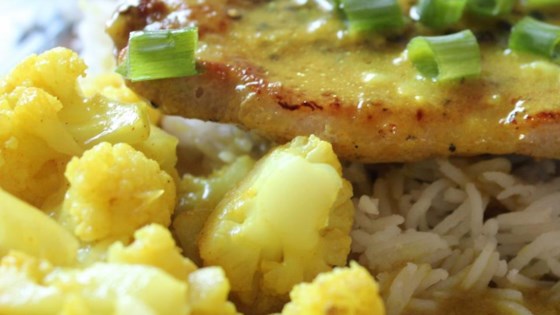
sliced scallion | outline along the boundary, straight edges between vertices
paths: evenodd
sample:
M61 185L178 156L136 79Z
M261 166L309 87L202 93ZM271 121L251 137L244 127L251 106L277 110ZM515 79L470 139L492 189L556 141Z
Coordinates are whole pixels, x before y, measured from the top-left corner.
M525 7L530 8L542 8L552 6L560 6L560 0L524 0L523 2Z
M127 55L121 64L117 69L117 71L132 81L152 80L188 76L197 74L195 62L195 53L198 37L198 33L197 28L193 27L174 30L136 31L130 33L128 51Z
M400 29L404 26L404 21L401 9L397 0L341 0L341 6L348 20L350 30L355 32L372 31L384 31Z
M408 56L422 76L438 81L442 81L477 75L480 74L481 69L480 60L480 50L476 39L473 33L469 30L465 30L457 33L443 36L435 36L427 37L421 36L413 38L407 46Z
M468 10L476 14L486 16L498 16L507 14L511 12L513 7L515 3L515 0L467 0L467 6Z
M556 62L560 62L560 26L558 26L542 22L530 17L525 17L512 28L508 44L511 49L515 51L528 52L540 55L548 58Z
M115 72L123 76L123 77L127 77L128 75L129 59L127 54L115 70Z
M443 28L455 24L461 17L467 0L420 0L417 7L419 18L421 23L429 27L436 28Z

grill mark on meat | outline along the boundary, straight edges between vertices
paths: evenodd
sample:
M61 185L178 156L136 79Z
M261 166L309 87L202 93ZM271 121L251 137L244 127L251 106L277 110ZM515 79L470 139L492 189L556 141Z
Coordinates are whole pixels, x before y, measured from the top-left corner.
M291 104L288 102L282 99L283 98L279 95L276 96L278 100L277 102L280 107L287 110L292 111L298 110L302 108L308 108L312 111L319 110L323 110L323 107L319 105L314 101L311 101L305 100L298 104Z
M423 110L419 109L416 112L416 117L417 121L420 121L418 122L422 121L423 117L424 117L424 113Z
M282 101L278 101L278 104L284 109L292 111L296 110L300 108L300 105L293 105L286 103L288 102Z
M546 123L556 123L560 122L560 112L542 111L544 112L540 112L533 115L527 115L525 120L533 124Z

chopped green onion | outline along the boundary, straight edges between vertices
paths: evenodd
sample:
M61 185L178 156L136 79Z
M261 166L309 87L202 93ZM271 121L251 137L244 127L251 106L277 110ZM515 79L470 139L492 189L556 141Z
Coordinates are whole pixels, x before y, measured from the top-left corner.
M399 29L404 26L404 21L401 9L397 0L341 0L341 6L348 19L350 30L355 32L370 31L383 31Z
M412 39L407 46L408 56L422 76L438 81L442 81L476 75L480 74L481 69L480 60L480 50L476 38L470 30L466 30L460 32L448 35L427 37L420 36Z
M468 10L476 14L486 16L498 16L507 14L511 12L513 7L515 3L515 0L468 0L467 5Z
M508 44L511 49L515 51L528 52L540 55L548 58L556 62L560 62L560 26L550 24L538 21L530 17L525 17L512 28Z
M417 8L421 23L429 27L436 28L443 28L455 24L461 17L467 0L420 0L418 4Z
M116 67L115 72L123 76L123 77L127 77L128 75L129 59L127 54L118 66Z
M118 72L132 81L152 80L188 76L197 74L195 62L195 53L198 37L198 31L196 27L183 28L185 29L173 30L135 31L130 33L128 51L127 55L121 64L117 69Z
M560 4L560 0L526 0L522 2L524 3L524 5L528 8L542 8L552 6L559 6Z

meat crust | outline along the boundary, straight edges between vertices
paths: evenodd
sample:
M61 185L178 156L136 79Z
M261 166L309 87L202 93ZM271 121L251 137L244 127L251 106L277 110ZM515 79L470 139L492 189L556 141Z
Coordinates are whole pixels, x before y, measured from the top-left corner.
M409 38L427 31L409 27L402 35L357 37L345 31L345 26L331 10L311 1L296 5L293 1L279 0L274 2L210 0L199 1L143 0L139 5L122 10L109 30L122 56L126 51L126 33L136 29L178 28L188 25L198 25L200 32L199 67L202 74L192 77L129 83L130 87L168 114L238 124L279 142L287 141L298 135L313 134L332 143L337 154L344 159L365 162L406 162L432 157L469 156L484 154L520 154L538 157L560 158L560 99L557 94L560 83L560 67L536 57L508 52L501 42L504 35L497 24L479 26L467 24L478 35L481 46L483 71L480 77L445 83L436 83L419 77L404 53Z

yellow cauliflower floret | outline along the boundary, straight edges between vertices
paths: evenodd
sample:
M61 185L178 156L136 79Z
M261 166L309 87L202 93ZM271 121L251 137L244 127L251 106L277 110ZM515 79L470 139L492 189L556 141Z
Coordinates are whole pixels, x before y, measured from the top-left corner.
M108 262L115 263L141 264L154 266L165 271L179 280L186 281L189 274L196 270L196 266L188 259L182 256L177 248L169 230L157 224L151 224L140 229L134 233L135 242L126 247L120 242L113 244L108 251Z
M67 130L65 125L58 117L59 112L62 110L63 106L58 99L41 89L33 87L27 88L18 87L10 93L6 95L7 100L13 105L12 120L13 126L16 130L25 132L38 138L42 139L53 149L63 154L72 155L80 154L82 150L71 134Z
M311 283L300 284L294 287L290 294L291 302L286 305L283 310L282 315L322 315L326 314L347 315L385 315L383 302L379 294L377 284L367 270L353 262L350 267L342 268L335 268L333 271L321 274Z
M56 48L39 55L33 55L27 58L14 68L12 71L0 85L0 93L8 93L19 87L36 87L42 89L59 100L63 104L79 105L82 101L82 97L79 91L77 78L85 73L86 66L76 53L70 50L62 48Z
M192 315L232 315L237 314L234 304L228 301L228 297L230 289L229 282L225 275L223 270L219 267L206 267L198 270L190 274L188 278L190 303L192 308Z
M78 145L68 133L57 117L62 105L59 101L42 90L35 88L18 88L10 93L0 95L0 187L37 207L41 207L46 198L63 186L65 181L63 174L65 166L71 155L80 151Z
M15 273L19 273L36 282L42 282L45 276L53 270L53 267L49 261L40 259L22 252L16 250L12 250L6 255L2 255L3 257L0 263L0 267L4 270L10 270Z
M71 185L66 194L62 211L70 217L73 225L75 234L84 241L96 241L104 239L130 239L135 230L150 223L157 223L165 226L169 225L175 202L175 185L171 177L165 172L161 170L158 164L127 144L116 144L102 143L85 152L81 158L73 158L68 164L65 175Z
M226 165L215 171L210 176L204 177L198 177L187 174L183 176L178 187L179 200L177 209L178 213L173 220L173 228L184 254L195 262L199 264L200 260L197 243L199 235L210 213L221 200L226 193L247 175L254 165L255 161L248 156L243 156L236 159L232 164Z
M58 290L41 285L45 278L52 268L48 263L27 255L16 252L12 252L8 255L3 257L0 263L0 314L23 315L56 314L62 304L62 295Z
M82 90L87 97L90 97L96 94L100 94L110 99L123 103L128 103L145 104L143 100L135 93L127 87L123 78L120 74L114 73L106 73L92 77L88 77L82 81ZM161 112L150 106L146 106L146 107L150 121L154 124L158 124L162 116Z
M100 95L94 95L88 98L84 97L78 84L78 78L84 75L86 67L84 63L75 52L62 48L55 48L40 55L28 57L11 72L0 87L0 94L10 93L19 88L35 88L40 89L59 100L63 107L58 113L58 117L75 140L85 148L89 148L98 143L106 141L114 143L121 142L132 144L145 140L149 134L149 120L146 107L135 104L124 105L110 100Z
M149 138L150 130L149 118L144 107L136 104L122 104L108 99L99 95L93 97L84 101L82 105L75 108L65 107L61 113L61 118L74 138L81 144L83 148L90 148L97 144L103 142L137 144Z
M156 161L160 165L161 169L167 172L178 184L179 180L179 176L176 167L177 159L177 155L176 151L178 143L178 139L159 128L155 126L151 126L150 131L151 131L149 137L145 140L134 145L136 149L144 153L147 157Z
M29 205L0 189L0 257L6 254L10 251L15 250L31 255L48 260L55 265L70 265L74 263L76 259L76 253L78 249L78 242L75 237L43 212Z
M99 263L82 270L76 269L53 269L44 262L28 256L12 253L2 259L0 266L0 314L23 314L27 315L74 314L172 314L185 315L190 314L188 284L175 279L159 269L147 266Z
M245 306L253 305L251 312L260 313L280 308L295 284L314 279L317 274L330 270L332 266L345 264L351 241L349 235L353 217L353 206L350 199L352 194L351 185L341 177L341 166L329 143L322 141L315 136L307 137L298 137L288 144L277 148L261 160L237 187L226 195L208 219L200 238L200 253L205 265L221 265L232 283L232 291Z
M116 264L98 263L83 270L63 271L51 273L44 285L54 287L67 294L72 293L77 294L83 298L92 314L110 314L113 309L118 314L132 314L126 310L130 307L150 312L146 314L188 314L190 308L188 302L188 288L187 284L174 278L163 271L149 266Z
M86 66L76 53L66 49L58 48L26 59L11 72L4 80L0 81L0 186L16 196L41 208L47 198L64 187L64 169L71 156L81 154L84 150L102 142L138 144L148 139L150 132L149 120L145 104L122 104L98 95L85 98L78 87L78 78L84 74Z

